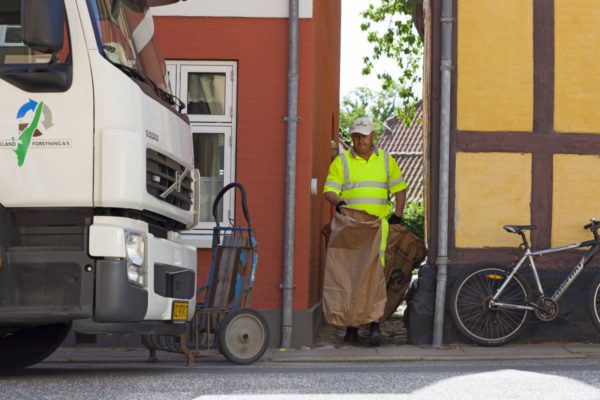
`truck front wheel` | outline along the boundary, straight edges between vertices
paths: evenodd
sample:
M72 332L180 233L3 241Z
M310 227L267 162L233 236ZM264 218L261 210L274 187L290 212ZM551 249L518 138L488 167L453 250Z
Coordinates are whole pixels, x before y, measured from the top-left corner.
M14 331L4 332L0 330L0 371L15 370L25 368L35 364L43 360L55 351L62 343L69 331L70 327L70 323L55 324L43 326L22 328Z

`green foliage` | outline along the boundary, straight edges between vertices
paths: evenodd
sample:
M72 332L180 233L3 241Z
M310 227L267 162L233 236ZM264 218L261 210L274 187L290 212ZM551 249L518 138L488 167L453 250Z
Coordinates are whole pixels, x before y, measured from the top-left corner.
M405 124L409 124L415 112L416 106L420 96L415 93L415 88L422 81L420 71L423 55L423 45L421 37L413 24L413 14L417 12L422 5L422 0L379 0L379 6L370 4L368 9L363 12L364 21L361 25L361 29L367 33L368 40L373 46L373 52L371 56L364 57L363 75L372 74L376 61L384 59L392 59L400 68L401 72L400 76L392 76L386 72L376 74L377 78L381 81L384 91L395 87L400 101L398 115Z
M406 203L405 209L403 215L403 225L411 232L416 236L422 240L424 240L424 216L423 201L414 201Z
M340 139L350 146L352 144L350 132L350 128L353 121L360 117L369 117L374 123L376 127L376 143L386 128L385 123L387 120L395 115L399 102L400 102L395 85L390 89L376 92L366 88L358 88L343 98L340 111Z

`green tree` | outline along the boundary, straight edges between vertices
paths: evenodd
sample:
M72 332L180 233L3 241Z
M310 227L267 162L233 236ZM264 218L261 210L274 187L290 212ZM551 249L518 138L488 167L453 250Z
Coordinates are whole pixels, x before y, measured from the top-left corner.
M424 216L423 201L413 201L406 204L403 216L403 222L405 227L416 236L420 239L424 241Z
M374 91L368 88L363 87L356 89L342 99L340 111L340 139L350 146L351 142L350 128L353 121L360 117L368 117L373 121L376 126L376 142L386 128L386 121L395 115L400 101L395 83L393 83L390 89L379 91Z
M400 68L401 72L397 77L385 72L375 74L381 82L384 91L393 88L397 89L400 102L398 110L398 115L406 124L410 123L415 111L416 103L420 100L417 88L422 79L420 72L423 55L423 0L379 0L379 5L370 4L368 9L362 13L364 20L360 28L367 33L367 39L373 46L372 55L364 57L363 75L368 75L373 73L376 61L384 59L390 59L395 61Z

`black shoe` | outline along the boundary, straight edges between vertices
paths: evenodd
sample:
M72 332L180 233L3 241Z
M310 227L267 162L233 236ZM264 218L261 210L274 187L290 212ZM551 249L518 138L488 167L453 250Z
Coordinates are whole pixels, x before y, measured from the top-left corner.
M358 328L356 327L348 327L346 331L346 333L344 337L344 342L351 343L357 343L359 338L358 333Z
M384 338L380 330L380 328L379 323L376 322L372 322L370 326L369 341L369 346L376 347L380 346L383 342Z

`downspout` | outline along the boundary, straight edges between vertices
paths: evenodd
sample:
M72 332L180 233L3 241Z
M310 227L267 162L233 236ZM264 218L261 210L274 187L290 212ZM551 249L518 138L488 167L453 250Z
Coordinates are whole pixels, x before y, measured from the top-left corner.
M289 0L289 56L288 79L288 114L286 118L287 124L287 151L286 174L285 221L284 244L284 265L282 289L283 293L283 302L281 336L281 349L291 349L292 335L293 294L294 284L293 274L294 270L294 245L296 176L296 160L298 92L298 32L299 10L299 0Z
M436 294L432 347L441 347L443 342L443 332L446 288L447 282L448 248L448 231L449 171L450 115L451 89L452 53L453 15L453 0L443 0L441 21L442 27L441 72L440 127L439 181L438 237Z

